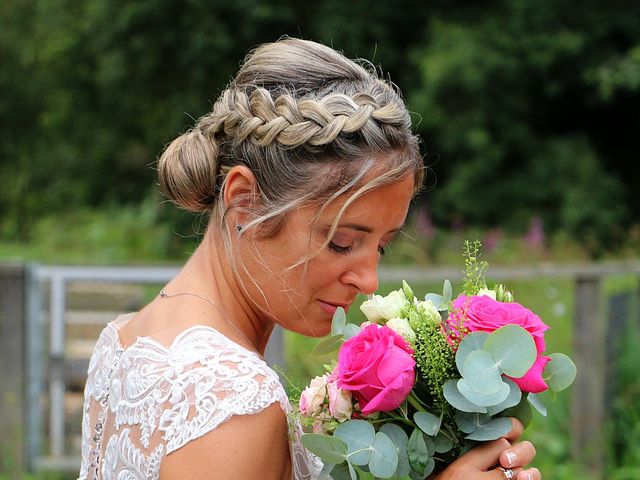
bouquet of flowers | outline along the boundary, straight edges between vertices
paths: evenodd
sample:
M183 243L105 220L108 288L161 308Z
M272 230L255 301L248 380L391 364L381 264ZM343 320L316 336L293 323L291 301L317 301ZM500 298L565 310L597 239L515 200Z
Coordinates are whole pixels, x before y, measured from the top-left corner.
M337 361L326 367L327 373L312 380L299 399L299 419L309 432L302 435L302 444L324 462L323 476L335 479L382 478L421 479L444 468L465 452L482 442L496 440L511 430L512 424L508 417L518 417L526 427L531 421L533 407L545 416L547 411L536 394L548 390L557 392L567 388L575 379L576 369L570 358L560 353L545 355L545 333L548 328L536 314L513 300L513 296L503 285L487 288L484 275L488 265L478 259L480 242L465 242L465 276L462 293L453 299L450 281L445 281L442 294L429 294L419 301L408 284L384 297L373 295L360 307L367 319L360 327L346 322L345 312L340 308L333 317L331 336L317 346L318 353L327 353L339 349Z

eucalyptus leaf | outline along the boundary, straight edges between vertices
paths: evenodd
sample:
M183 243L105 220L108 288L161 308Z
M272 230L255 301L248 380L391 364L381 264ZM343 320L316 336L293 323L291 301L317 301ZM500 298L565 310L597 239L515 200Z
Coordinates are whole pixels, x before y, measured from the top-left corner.
M488 422L479 424L474 431L465 437L467 440L486 441L495 440L505 435L511 431L513 427L511 419L502 417L489 420Z
M339 438L322 434L304 433L301 438L301 442L305 448L319 457L324 462L330 463L338 465L345 461L347 457L347 444Z
M357 474L358 472L358 479L361 480L376 480L376 477L367 470L365 466L361 466L363 467L358 467Z
M530 404L527 399L527 395L523 395L519 404L503 411L501 416L508 417L513 417L518 419L523 425L526 429L531 422L533 415L532 409Z
M547 416L547 409L545 405L543 403L541 398L537 395L533 393L529 393L527 397L527 399L531 405L532 406L543 416Z
M433 456L435 452L435 443L433 439L431 437L423 435L423 439L424 439L427 450L429 452L429 456Z
M382 426L379 431L385 433L393 442L398 453L398 465L393 477L399 478L407 476L411 472L411 467L409 463L407 451L407 446L409 438L405 431L396 424L388 423Z
M498 366L490 353L481 349L470 352L466 358L462 367L461 371L465 384L475 392L485 396L495 395L502 390L504 382L502 380ZM460 387L460 381L457 387L465 397L470 398Z
M338 334L329 337L318 343L311 353L311 355L325 355L337 351L340 347L344 339L342 334Z
M436 453L445 453L450 451L453 447L453 443L452 439L445 435L443 431L440 431L436 436L434 440L434 448Z
M470 434L475 431L482 422L486 422L490 417L485 414L473 413L461 412L457 412L455 418L455 422L458 427L463 433Z
M501 388L497 393L490 395L484 395L477 392L468 385L468 384L465 378L458 380L457 387L461 394L469 401L479 406L486 407L497 405L504 401L508 396L510 392L510 388L509 385L501 380Z
M455 361L459 372L462 372L462 367L468 355L475 350L482 349L486 340L489 335L487 332L473 332L466 335L461 341L456 352Z
M543 372L543 378L553 392L558 392L564 390L572 384L576 376L577 370L575 364L568 356L561 353L553 353L548 356L552 359L547 364Z
M350 478L352 480L358 480L358 476L352 464L348 462L346 462L346 464L348 467Z
M530 333L518 325L510 324L502 327L489 334L483 348L490 353L502 373L515 378L523 377L533 365L537 357L537 351L534 340Z
M330 474L336 465L329 463L324 463L321 471L319 475L319 480L327 480L331 479Z
M508 378L503 378L504 382L508 384L510 388L510 391L506 399L502 402L496 405L487 407L487 410L490 415L495 415L499 413L508 408L518 405L522 397L522 393L520 389L516 383L512 380Z
M351 323L347 323L344 328L343 333L344 340L348 340L352 338L360 333L361 329L360 327L356 325Z
M435 416L434 414L427 412L416 412L413 417L414 421L419 428L425 433L430 436L435 436L439 430L441 425L442 417Z
M443 310L447 308L448 308L447 302L445 300L441 295L433 293L429 293L425 295L425 301L429 300L433 303L434 307L438 310Z
M370 471L374 476L382 478L391 478L394 474L398 465L398 455L396 447L393 441L383 432L380 431L375 434L375 441L371 453L371 457L368 466Z
M347 462L343 462L342 464L335 466L330 475L331 480L353 480L353 477L351 476L351 472L354 468Z
M334 436L344 441L347 446L348 461L355 465L365 465L369 463L371 454L371 450L375 441L375 432L374 428L369 422L362 420L352 420L343 423L338 426L334 432Z
M443 393L446 400L455 408L464 412L472 412L487 413L487 408L477 405L470 401L460 393L457 387L457 380L451 379L446 382L443 388Z
M451 283L448 279L444 281L443 288L443 297L445 301L446 302L450 302L452 299L452 287Z
M409 438L407 446L407 453L411 467L417 472L423 472L427 465L430 456L425 442L423 432L416 427Z
M331 334L334 335L342 334L344 330L346 323L346 313L343 307L338 307L334 313L332 320L331 329Z
M422 474L425 479L427 477L434 471L435 467L435 459L432 457L430 457L426 466Z

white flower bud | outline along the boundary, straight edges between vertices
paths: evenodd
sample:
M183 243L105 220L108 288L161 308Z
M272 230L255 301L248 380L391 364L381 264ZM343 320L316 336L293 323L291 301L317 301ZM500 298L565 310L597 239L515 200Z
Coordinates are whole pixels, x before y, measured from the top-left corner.
M379 295L375 295L363 303L360 308L370 322L375 322L382 320L387 320L399 316L401 311L408 303L404 293L400 290L390 292L385 298Z
M435 324L440 324L442 320L440 313L431 300L426 300L418 302L418 306L421 311L426 319L426 320L431 322Z
M487 296L493 299L494 300L496 300L496 294L495 290L491 290L487 288L483 288L478 291L477 296Z
M406 341L411 343L415 342L416 336L414 330L412 329L408 320L404 318L397 318L397 317L389 320L385 325L390 328L403 337Z

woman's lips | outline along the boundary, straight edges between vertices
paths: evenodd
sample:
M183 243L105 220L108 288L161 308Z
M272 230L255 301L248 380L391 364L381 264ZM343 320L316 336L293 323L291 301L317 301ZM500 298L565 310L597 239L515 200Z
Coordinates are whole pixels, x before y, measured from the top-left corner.
M321 309L332 315L334 315L338 307L340 307L344 308L345 312L349 309L349 305L339 304L335 304L327 302L320 300L318 300Z

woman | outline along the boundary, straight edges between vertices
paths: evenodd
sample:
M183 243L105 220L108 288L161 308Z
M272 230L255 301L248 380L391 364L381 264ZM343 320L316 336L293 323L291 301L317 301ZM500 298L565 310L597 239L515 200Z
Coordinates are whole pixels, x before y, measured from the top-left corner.
M358 293L371 294L378 288L376 265L386 246L402 227L412 197L422 184L423 168L416 137L411 133L409 114L395 90L370 70L317 43L295 39L287 39L255 49L213 107L190 131L173 141L158 161L160 184L167 196L182 208L211 215L204 239L179 274L141 312L121 317L105 327L92 356L85 393L83 460L80 478L245 479L317 479L319 464L299 444L296 425L286 426L289 404L276 375L261 359L275 323L304 335L321 336L329 332L332 315L338 307L349 308ZM511 478L539 480L537 469L521 470L536 454L528 442L509 444L518 438L523 427L515 421L511 435L466 454L439 475L442 480Z

